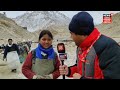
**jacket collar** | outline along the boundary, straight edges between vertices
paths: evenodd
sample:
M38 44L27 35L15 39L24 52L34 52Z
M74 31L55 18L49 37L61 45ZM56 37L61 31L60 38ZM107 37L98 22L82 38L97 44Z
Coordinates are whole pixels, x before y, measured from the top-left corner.
M100 33L97 28L94 28L93 32L78 46L83 50L87 49L97 38Z

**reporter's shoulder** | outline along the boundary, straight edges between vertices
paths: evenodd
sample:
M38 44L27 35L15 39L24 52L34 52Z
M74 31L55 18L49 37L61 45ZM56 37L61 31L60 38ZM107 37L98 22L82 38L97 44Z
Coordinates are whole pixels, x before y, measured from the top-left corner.
M101 35L101 36L96 42L94 45L95 49L96 48L102 49L108 47L113 47L114 44L114 46L118 45L116 41L113 39L104 35Z

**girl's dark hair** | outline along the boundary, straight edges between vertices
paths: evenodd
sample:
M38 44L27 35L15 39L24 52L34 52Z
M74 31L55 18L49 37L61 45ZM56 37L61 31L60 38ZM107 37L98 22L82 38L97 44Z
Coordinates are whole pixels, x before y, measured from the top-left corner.
M40 40L44 35L48 34L47 35L53 39L53 37L52 33L48 30L43 30L40 32L39 39Z

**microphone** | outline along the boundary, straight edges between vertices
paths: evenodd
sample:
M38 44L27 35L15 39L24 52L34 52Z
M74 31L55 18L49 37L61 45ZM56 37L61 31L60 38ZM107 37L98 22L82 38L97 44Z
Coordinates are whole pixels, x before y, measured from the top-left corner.
M59 57L62 63L63 66L64 64L64 60L67 60L67 53L65 53L65 47L64 43L58 43L57 48L58 54L59 52ZM63 79L65 79L65 75L63 75Z

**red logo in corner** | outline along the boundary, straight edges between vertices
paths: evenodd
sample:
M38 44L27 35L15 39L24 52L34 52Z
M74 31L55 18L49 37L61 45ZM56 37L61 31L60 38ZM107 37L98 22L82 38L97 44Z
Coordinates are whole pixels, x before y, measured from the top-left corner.
M108 24L112 23L112 14L103 14L103 23Z

